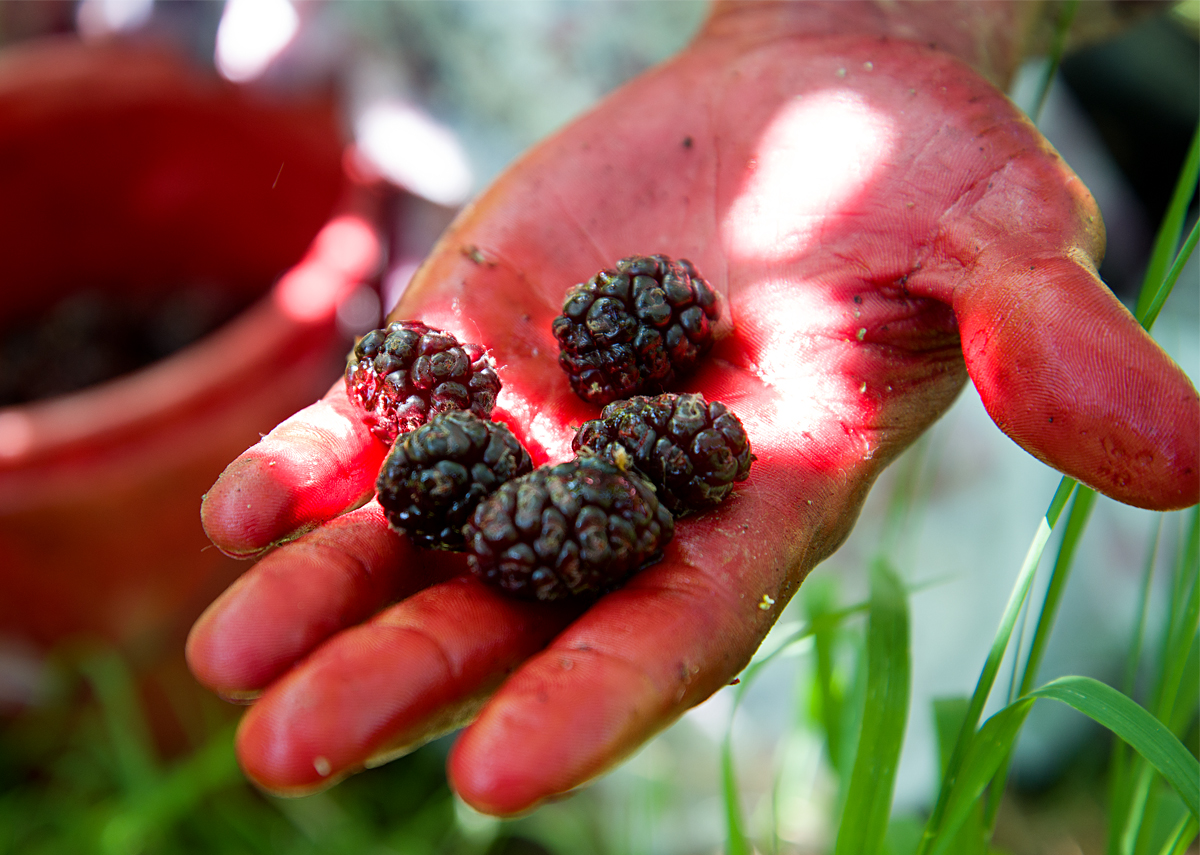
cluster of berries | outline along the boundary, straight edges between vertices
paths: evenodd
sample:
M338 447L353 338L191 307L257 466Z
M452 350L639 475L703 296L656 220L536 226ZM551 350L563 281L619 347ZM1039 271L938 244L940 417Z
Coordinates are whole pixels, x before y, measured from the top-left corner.
M716 295L689 263L659 255L628 258L569 291L553 329L572 388L587 401L606 404L599 418L585 423L574 437L572 461L533 468L530 456L506 425L488 419L501 386L494 365L482 348L415 321L397 322L360 338L348 360L346 386L375 435L392 447L376 481L377 495L391 526L425 548L468 552L469 567L479 578L517 596L547 600L606 591L659 558L674 532L674 517L716 506L748 473L753 457L743 425L724 405L693 394L646 395L691 370L712 344L711 325L719 318Z

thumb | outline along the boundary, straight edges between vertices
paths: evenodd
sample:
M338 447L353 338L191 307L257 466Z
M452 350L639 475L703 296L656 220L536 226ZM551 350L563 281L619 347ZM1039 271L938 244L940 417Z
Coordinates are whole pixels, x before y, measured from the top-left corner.
M1081 252L1075 257L1060 255L1002 259L995 267L956 288L952 302L958 321L966 366L989 414L1004 432L1038 459L1116 500L1144 508L1166 510L1186 507L1200 501L1200 400L1190 380L1098 278L1090 261Z

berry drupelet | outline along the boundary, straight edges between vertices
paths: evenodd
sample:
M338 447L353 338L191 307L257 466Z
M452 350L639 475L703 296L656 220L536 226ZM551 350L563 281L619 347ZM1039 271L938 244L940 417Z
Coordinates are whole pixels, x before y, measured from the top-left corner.
M613 459L625 454L656 488L658 500L676 515L710 508L725 500L736 482L746 480L754 458L746 432L737 416L720 402L707 402L701 394L667 394L651 397L640 396L606 405L600 418L583 423L572 442L576 453L588 449Z
M371 430L384 443L391 444L399 434L413 430L435 414L452 410L467 410L484 419L489 416L501 386L493 364L481 345L461 344L453 334L431 328L418 321L401 321L368 333L357 342L348 359L345 377L349 397L360 407Z
M687 259L675 261L662 254L627 258L568 290L561 313L551 326L560 348L559 363L568 376L573 390L584 400L600 405L644 391L659 391L690 370L713 343L712 325L720 318L717 294Z
M503 485L479 505L465 529L470 570L483 581L512 594L529 599L556 600L575 595L595 595L615 587L633 573L660 559L664 545L673 537L674 525L670 512L657 501L653 488L634 471L626 471L609 461L587 452L568 462L540 467L531 473Z
M434 416L425 424L399 436L380 470L376 485L378 498L392 527L407 534L418 546L461 552L465 545L463 527L480 501L505 482L530 472L533 468L529 454L505 425L481 419L468 411L449 411Z

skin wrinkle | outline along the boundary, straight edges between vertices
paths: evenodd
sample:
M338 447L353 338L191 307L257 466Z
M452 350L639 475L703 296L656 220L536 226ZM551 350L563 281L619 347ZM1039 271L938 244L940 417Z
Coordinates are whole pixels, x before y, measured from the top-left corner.
M445 673L450 675L456 680L461 679L464 673L461 661L456 657L452 657L443 644L423 627L410 615L402 613L400 609L391 609L369 623L376 626L393 628L399 631L400 637L414 637L426 643L428 647L434 650L442 664Z
M958 395L967 380L956 332L953 342L940 343L923 350L899 347L888 341L874 341L869 346L878 352L872 361L897 362L907 367L903 373L911 375L911 354L918 353L927 361L930 353L945 351L945 358L939 361L939 365L949 364L948 370L931 365L922 375L900 383L901 387L916 387L934 385L949 370L960 369L952 389L945 395L938 395L939 412L945 409ZM890 409L879 405L869 413L871 419L856 421L855 431L864 434L864 452L871 455L896 442L898 423L880 421ZM865 343L847 342L844 333L831 330L810 333L810 338L823 337L829 342L830 349L837 348L840 353L860 354ZM906 416L902 414L894 417L899 424L904 424L906 432L928 420L924 413L911 413ZM843 417L826 406L830 421L844 422ZM861 408L852 407L852 411L861 412ZM920 302L933 303L924 298ZM887 324L898 323L888 319ZM873 441L865 435L874 435ZM894 302L889 308L897 307Z
M949 236L956 228L974 220L972 209L977 207L981 199L974 192L985 181L992 182L996 176L1008 171L1012 165L1012 160L994 165L989 171L958 193L954 201L945 208L931 230L932 234L928 243L931 248L941 245L944 239L950 246L950 252L965 270L975 267L979 256L985 251L982 245L977 246L969 259L963 241ZM944 302L956 303L957 289L965 279L955 285L948 294L939 295ZM972 241L980 240L977 228L969 228L968 233ZM993 186L987 186L985 192L991 191Z
M961 344L956 319L951 310L948 314L951 322L951 328L936 322L948 308L945 303L927 298L912 298L900 296L889 298L892 308L896 310L895 314L871 325L864 325L866 332L863 339L863 344L886 348L899 354L901 359L917 355L923 357L944 352L948 358L961 361Z
M564 200L557 189L553 189L550 195L561 216L571 223L575 230L590 246L597 261L596 270L606 268L617 260L611 253L600 246L589 230L574 212L573 207Z
M321 539L308 544L297 544L298 554L309 553L315 562L320 562L324 556L325 560L342 566L347 576L359 578L371 589L383 594L383 583L366 558L342 547L326 542ZM351 581L351 587L356 587Z
M990 133L996 133L1003 129L1009 123L1005 122L995 123L988 128L983 129L983 135ZM756 364L756 372L765 383L767 379L761 363ZM824 330L820 334L826 334L835 339L841 337L836 333L824 333ZM981 181L985 181L988 179L986 175L976 180L976 184ZM953 396L957 394L957 387L950 396L943 396L952 400ZM954 385L959 388L961 388L961 384L965 377L958 383ZM927 150L931 142L928 139L925 144ZM941 349L935 345L932 349ZM945 372L933 372L931 373L938 374ZM950 346L948 341L944 346Z

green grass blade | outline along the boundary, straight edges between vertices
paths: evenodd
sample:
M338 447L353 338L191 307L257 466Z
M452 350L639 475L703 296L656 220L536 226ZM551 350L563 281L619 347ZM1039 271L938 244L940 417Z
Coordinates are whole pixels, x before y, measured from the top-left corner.
M1140 323L1148 330L1152 327L1197 244L1198 234L1200 234L1200 222L1197 222L1193 227L1166 276L1161 287L1156 290L1144 314L1139 316Z
M721 792L726 824L726 855L752 855L753 850L746 837L740 802L740 789L737 782L732 746L732 725L727 730L722 743L720 756L721 774Z
M119 853L140 851L151 836L188 815L203 798L218 790L243 783L243 779L234 751L233 731L231 727L213 737L208 744L186 758L173 768L151 792L128 807L116 811L105 824L101 837L104 852Z
M99 703L116 764L115 773L123 790L128 793L139 793L151 790L159 777L158 763L132 674L126 664L116 652L107 649L84 656L78 667L92 688Z
M1139 837L1150 823L1147 819L1153 819L1154 805L1151 798L1154 777L1152 768L1143 761L1135 765L1135 775L1131 788L1131 797L1127 812L1126 824L1117 840L1117 851L1123 855L1134 855Z
M933 708L939 760L939 769L943 775L947 769L957 735L961 729L969 708L969 699L966 695L934 699Z
M834 681L834 654L837 626L826 622L813 633L815 665L811 691L812 717L821 724L824 731L826 748L832 768L841 776L847 775L849 771L844 760L842 723L844 718L844 690ZM803 598L803 606L810 624L816 627L821 618L835 611L835 595L831 586L822 585L816 587Z
M1158 658L1158 672L1150 708L1160 722L1170 722L1184 684L1184 674L1200 629L1200 515L1200 509L1194 508L1187 514L1190 521L1175 569L1168 617ZM1121 806L1124 823L1114 835L1117 853L1134 853L1141 832L1154 810L1153 767L1144 761L1132 765L1129 771L1133 784L1128 790L1130 797L1127 803Z
M954 791L961 766L975 737L975 731L1011 637L1014 625L1026 598L1035 572L1051 533L1077 483L1072 479L1064 476L1039 526L1027 553L971 700L968 710L942 781L937 800L928 822L920 851L921 855L927 852L930 843L938 833L945 814L950 793Z
M1039 119L1052 84L1060 66L1070 28L1078 8L1079 0L1069 0L1060 9L1057 21L1055 23L1055 33L1042 78L1039 84L1038 97L1032 115L1035 124Z
M906 595L900 580L883 559L872 562L870 577L871 589L867 633L867 688L859 740L835 850L836 855L878 852L882 846L890 814L895 777L902 745L909 701L910 667L909 621Z
M1197 534L1200 529L1200 508L1193 508L1189 515L1191 521L1176 573L1172 599L1172 608L1160 657L1162 668L1154 698L1153 711L1164 722L1170 721L1183 681L1185 669L1200 626L1200 558L1197 554Z
M745 834L745 824L742 816L732 740L734 718L747 690L764 667L784 652L817 633L831 630L851 615L867 611L870 602L823 614L817 619L784 636L770 648L764 647L744 670L734 691L734 698L720 753L722 803L726 822L726 855L749 855L753 850Z
M1039 612L1031 644L1022 668L1014 668L1014 689L1009 698L1010 703L1018 697L1027 694L1033 687L1058 613L1077 549L1098 495L1090 488L1080 485L1075 492L1043 600ZM985 820L986 828L994 827L1008 773L1011 758L1003 763L989 794Z
M1010 752L1034 702L1042 697L1058 700L1089 716L1127 742L1159 772L1177 792L1194 815L1200 816L1200 761L1191 755L1179 739L1148 711L1112 687L1088 677L1073 676L1058 679L1034 691L996 713L980 729L968 751L953 789L949 795L943 821L932 841L931 855L949 855L953 850L954 834L965 821L997 770Z
M1108 821L1109 825L1107 855L1117 855L1130 818L1136 785L1136 767L1131 765L1126 745L1117 739L1112 745L1109 776L1108 803ZM1149 608L1149 601L1164 517L1159 515L1154 537L1151 542L1144 568L1135 621L1121 689L1127 696L1134 697L1136 677L1141 659Z
M1165 214L1158 230L1135 310L1136 316L1148 330L1147 320L1151 304L1165 302L1165 296L1159 298L1159 293L1163 288L1167 273L1179 242L1187 212L1197 188L1197 181L1200 176L1200 125L1194 134Z
M1133 698L1135 692L1137 675L1144 645L1150 598L1155 567L1157 563L1159 548L1162 537L1163 522L1167 516L1159 514L1157 520L1155 531L1150 543L1144 567L1135 620L1121 687L1123 692Z
M933 707L938 748L939 770L945 774L956 739L969 708L969 699L966 695L935 699ZM978 805L970 812L956 833L952 836L953 842L951 849L956 855L983 855L986 851L983 806Z
M1175 832L1161 851L1161 855L1185 855L1190 844L1195 841L1200 824L1195 816L1190 816L1182 819L1179 823Z
M958 833L972 812L978 809L978 802L998 768L1011 751L1021 728L1033 703L1033 699L1022 699L998 712L986 721L975 736L961 760L957 774L949 789L942 787L946 795L942 817L936 829L926 828L925 847L934 855L957 855Z
M1194 636L1181 673L1181 679L1176 692L1176 700L1173 711L1163 722L1177 735L1185 734L1187 728L1195 719L1200 703L1200 637Z
M1057 679L1030 693L1027 698L1052 698L1075 708L1111 731L1131 746L1154 767L1177 792L1193 815L1200 817L1200 761L1190 753L1177 736L1170 731L1165 724L1143 707L1116 689L1092 678L1076 676Z
M1073 563L1077 548L1094 506L1097 494L1089 488L1080 485L1075 493L1044 599L1039 614L1029 652L1025 661L1017 695L1025 695L1032 689L1058 612Z

